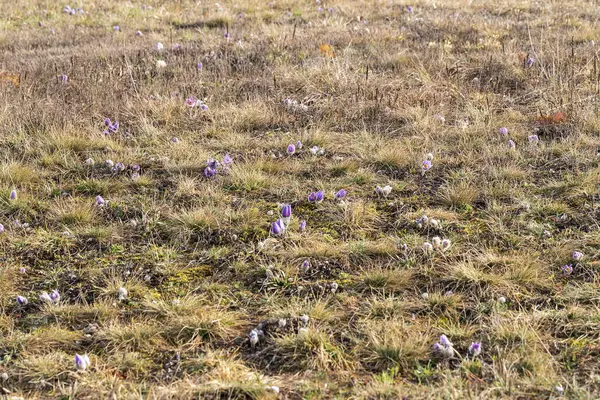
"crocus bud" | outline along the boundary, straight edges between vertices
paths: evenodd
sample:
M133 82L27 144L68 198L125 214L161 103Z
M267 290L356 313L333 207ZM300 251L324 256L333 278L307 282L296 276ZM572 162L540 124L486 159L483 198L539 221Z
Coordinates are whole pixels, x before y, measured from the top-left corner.
M313 192L307 197L309 198L307 198L309 202L316 202L317 199L316 194L317 193Z
M108 159L105 162L106 166L109 168L113 168L114 166L114 162L112 160Z
M299 139L296 144L296 148L299 150L302 149L303 145L301 141Z
M574 251L572 254L572 256L573 260L578 261L582 259L584 254L578 251Z
M233 159L228 153L224 155L223 164L225 165L229 165L233 163Z
M440 237L436 237L438 236L432 238L432 244L434 249L439 249L441 246L441 241Z
M106 202L105 201L101 195L97 195L99 196L96 196L95 203L93 203L97 206L104 206Z
M293 155L295 153L296 149L294 144L290 144L287 148L287 152L289 155Z
M28 299L26 297L18 295L16 298L17 303L21 306L24 306L28 304Z
M516 144L515 143L511 138L508 142L509 149L513 150L516 148Z
M128 290L124 287L120 287L118 291L118 300L123 301L127 299L128 295Z
M45 291L44 291L40 294L39 298L41 301L49 304L53 304L54 303L52 299L49 294Z
M303 273L307 273L310 267L310 263L308 259L305 259L301 267L301 269Z
M282 217L286 218L290 218L292 214L292 212L291 205L287 204L288 205L284 205L281 212Z
M253 347L255 347L259 340L259 336L258 331L257 329L254 329L250 332L249 337L250 345Z
M505 127L501 127L499 130L499 134L503 136L509 135L508 134L508 129Z
M427 254L431 254L429 253L433 252L433 245L431 243L427 242L426 241L423 245L423 251Z
M451 246L451 241L448 239L443 239L441 243L441 247L442 251L447 251Z
M339 200L345 198L346 194L346 190L342 189L341 190L340 190L334 195L334 199Z
M300 223L299 227L299 231L302 232L304 232L306 228L306 220L302 220Z
M10 200L17 200L17 193L16 189L13 189L10 194Z
M318 203L322 202L324 199L324 192L322 191L317 191L315 195L315 201Z
M280 219L272 223L271 227L271 231L274 235L278 236L284 233L285 227L283 221Z
M471 356L476 357L480 355L482 351L482 347L481 343L477 342L473 342L469 347L468 351Z
M305 314L304 314L300 317L300 321L305 325L307 325L309 321L309 316Z
M95 163L94 159L93 158L89 158L85 160L85 164L89 166L93 166Z
M90 365L91 364L88 356L86 355L82 355L76 354L75 357L75 365L78 371L85 371Z
M61 296L60 295L59 291L55 289L49 295L50 299L51 299L53 304L58 304L60 301Z

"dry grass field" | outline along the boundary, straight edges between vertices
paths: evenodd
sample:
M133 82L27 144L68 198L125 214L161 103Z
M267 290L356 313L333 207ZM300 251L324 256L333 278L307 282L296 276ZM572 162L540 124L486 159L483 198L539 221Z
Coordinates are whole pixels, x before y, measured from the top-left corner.
M0 398L13 399L600 399L600 155L599 72L600 8L592 0L414 0L266 0L212 1L6 0L0 2Z

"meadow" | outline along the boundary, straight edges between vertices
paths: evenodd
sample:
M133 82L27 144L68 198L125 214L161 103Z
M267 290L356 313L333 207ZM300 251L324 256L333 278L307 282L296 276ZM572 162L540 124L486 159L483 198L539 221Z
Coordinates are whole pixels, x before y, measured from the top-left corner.
M600 135L598 50L600 10L592 0L533 1L515 0L362 0L88 1L14 0L0 2L0 397L15 399L600 399Z

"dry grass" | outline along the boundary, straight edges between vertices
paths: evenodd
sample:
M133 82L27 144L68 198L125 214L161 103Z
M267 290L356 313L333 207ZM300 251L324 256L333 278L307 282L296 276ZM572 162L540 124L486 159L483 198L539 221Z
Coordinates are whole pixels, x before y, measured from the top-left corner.
M413 2L359 0L196 2L94 0L83 3L84 12L64 13L62 2L0 1L0 223L0 370L3 395L27 398L288 399L370 398L461 399L599 398L600 303L599 146L598 8L586 0L527 2L518 0ZM285 203L292 206L292 217L283 236L270 232ZM441 335L447 335L456 351L446 360L432 350ZM74 354L89 354L92 363L87 371L76 371ZM57 304L43 304L38 295L56 290L62 295ZM228 153L233 163L216 165L216 175L204 170L210 157L222 162ZM105 137L105 117L120 124L118 131ZM482 342L483 350L476 358L468 353L472 342ZM324 202L308 202L310 192L324 191ZM190 95L209 108L185 105ZM255 346L249 342L253 328L261 331ZM422 162L431 157L432 169L422 172ZM348 191L344 199L333 199L339 189ZM19 294L30 301L24 306L15 301ZM301 141L293 155L286 150ZM450 239L447 250L437 244Z

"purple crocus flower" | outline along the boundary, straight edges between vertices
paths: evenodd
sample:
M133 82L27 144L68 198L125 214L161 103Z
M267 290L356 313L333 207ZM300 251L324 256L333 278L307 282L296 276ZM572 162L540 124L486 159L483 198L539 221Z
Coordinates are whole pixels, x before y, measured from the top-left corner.
M26 297L18 295L16 298L17 303L21 306L24 306L28 304L28 299Z
M229 39L230 37L230 35L227 31L224 35L225 40L226 39Z
M407 11L412 14L414 10L413 11L413 7L409 5L408 7L407 5Z
M214 159L211 156L207 162L208 167L212 169L217 169L219 165L219 161Z
M503 136L509 135L508 134L508 129L505 127L501 127L499 130L499 134Z
M136 33L136 36L140 37L144 35L143 34L142 32L138 30Z
M113 168L112 171L115 172L120 172L124 171L126 167L125 167L124 163L120 162L117 162Z
M317 193L313 192L309 194L308 198L307 198L310 203L311 201L311 203L316 201L317 199L316 194Z
M301 268L304 273L308 272L308 271L310 267L310 263L308 259L304 260L302 265Z
M296 148L299 150L302 149L303 145L301 141L299 139L296 144Z
M342 189L335 193L334 198L336 200L340 200L344 198L345 198L346 194L346 190Z
M482 346L481 343L477 342L472 342L472 344L470 345L468 350L470 355L474 357L476 357L480 355L482 350Z
M317 193L316 191L315 197L316 199L314 200L318 203L322 202L324 199L324 192L322 191L318 191Z
M0 233L3 233L5 229L3 225L3 224L0 223Z
M10 194L10 200L17 200L17 193L16 189L13 189Z
M120 31L120 27L119 25L115 25L114 27L113 25L113 29L115 32L119 32Z
M187 99L186 100L186 105L190 107L194 107L196 103L195 97L191 96Z
M573 260L578 261L582 259L584 254L578 251L574 251L572 254L572 256Z
M573 271L573 266L570 264L568 264L561 267L561 271L566 275L571 275Z
M533 144L538 144L540 140L539 139L538 135L534 135L536 134L528 136L528 138L529 142Z
M287 204L283 206L281 213L282 217L286 218L290 218L292 213L291 205Z
M75 357L75 365L78 371L85 371L90 365L90 361L88 356L86 355L82 355L76 354Z
M68 79L68 76L64 74L62 74L58 76L59 81L62 83L67 83Z
M285 229L285 227L284 222L280 219L279 219L271 224L271 233L277 236L278 236L284 233Z
M233 163L233 158L228 154L230 153L226 153L223 160L223 164L225 165L229 165Z
M180 139L176 137L173 137L171 140L172 143L179 143L180 141Z
M306 224L306 220L302 220L300 223L299 227L299 231L302 232L304 232L306 228L307 222Z
M535 61L536 60L532 57L529 57L526 62L526 66L529 68L531 68L533 65Z
M429 160L424 160L422 163L422 171L424 172L430 170L432 167L432 162Z
M215 168L212 168L209 166L204 169L204 173L205 177L210 178L216 175L217 172Z
M451 346L452 346L452 344L449 340L446 335L441 335L440 338L440 344L446 347Z
M111 121L110 118L106 117L108 118L105 118L104 123L106 127L107 125L107 127L111 125Z
M196 65L196 69L199 71L201 71L203 68L203 64L202 62L198 62Z
M290 144L287 148L287 152L289 155L293 155L295 153L296 149L294 144Z
M19 270L19 271L21 274L25 274L26 273L26 269L25 267L21 267Z
M52 300L54 304L58 304L59 300L60 302L60 296L61 298L59 291L55 289L49 295Z
M511 138L508 142L509 149L513 150L516 148L516 144L515 143Z
M200 109L203 111L208 111L209 109L208 105L204 104L206 103L201 103L200 105Z
M97 206L101 206L105 205L106 202L105 201L101 195L97 195L95 199L95 203L93 203Z

